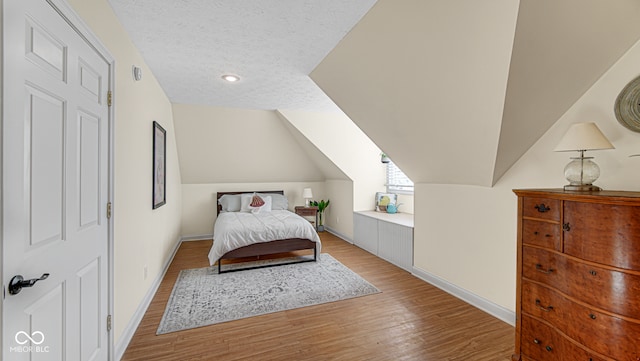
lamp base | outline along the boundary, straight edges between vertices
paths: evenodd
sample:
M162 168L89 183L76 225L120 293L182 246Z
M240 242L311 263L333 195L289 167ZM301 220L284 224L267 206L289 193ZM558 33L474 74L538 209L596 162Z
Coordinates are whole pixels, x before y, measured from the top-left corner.
M603 190L599 187L591 184L585 185L573 185L569 184L564 186L564 190L567 191L589 192L598 191Z

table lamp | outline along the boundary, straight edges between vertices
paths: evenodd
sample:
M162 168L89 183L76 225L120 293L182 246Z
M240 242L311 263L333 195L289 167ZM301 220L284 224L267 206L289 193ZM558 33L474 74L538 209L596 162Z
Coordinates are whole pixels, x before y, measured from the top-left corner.
M311 188L305 188L304 187L302 196L305 200L305 206L308 207L310 206L310 201L313 197Z
M577 191L601 191L600 187L593 185L593 183L600 175L600 170L597 164L592 161L593 157L585 157L584 154L586 150L595 150L614 149L614 147L593 122L586 122L582 123L575 123L570 127L554 150L558 152L567 151L576 151L580 152L580 157L571 157L572 161L565 167L564 172L566 179L571 183L564 186L564 190Z

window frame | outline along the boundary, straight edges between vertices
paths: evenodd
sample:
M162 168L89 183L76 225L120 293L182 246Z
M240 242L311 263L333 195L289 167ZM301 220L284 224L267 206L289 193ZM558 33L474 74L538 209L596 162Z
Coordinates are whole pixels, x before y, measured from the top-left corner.
M386 169L385 173L386 180L385 185L388 193L407 194L414 194L414 183L406 175L393 161L389 161L386 165ZM401 183L403 179L407 184L392 184L395 183ZM402 179L401 182L397 182L398 177ZM391 175L393 172L395 176Z

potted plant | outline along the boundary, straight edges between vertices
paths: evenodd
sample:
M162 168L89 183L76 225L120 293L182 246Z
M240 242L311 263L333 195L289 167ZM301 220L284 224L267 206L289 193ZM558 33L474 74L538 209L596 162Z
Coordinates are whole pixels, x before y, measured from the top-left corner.
M317 230L320 232L324 231L323 216L323 214L325 210L329 205L330 204L330 200L328 199L327 201L321 200L320 202L316 201L311 202L311 205L319 207L318 208L318 221Z

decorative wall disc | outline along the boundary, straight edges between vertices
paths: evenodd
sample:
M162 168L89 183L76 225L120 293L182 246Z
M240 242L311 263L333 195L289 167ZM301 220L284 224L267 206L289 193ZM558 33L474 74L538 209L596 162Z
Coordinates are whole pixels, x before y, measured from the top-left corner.
M639 76L626 85L624 89L621 91L616 100L614 108L617 120L625 127L636 132L640 132L640 76Z

